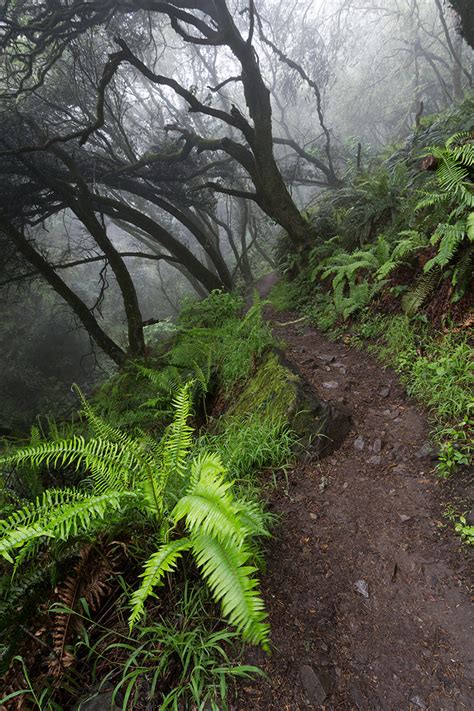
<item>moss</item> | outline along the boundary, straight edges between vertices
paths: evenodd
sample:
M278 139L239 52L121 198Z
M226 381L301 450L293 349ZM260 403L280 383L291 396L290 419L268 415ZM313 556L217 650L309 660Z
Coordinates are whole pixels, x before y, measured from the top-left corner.
M260 415L264 418L269 418L286 423L298 437L301 450L317 457L323 452L336 448L345 437L350 428L351 420L350 415L339 407L317 398L308 385L304 383L279 351L275 350L268 354L221 420L221 427L232 419L242 418L248 415Z
M270 417L287 421L291 420L291 414L297 399L297 388L298 376L283 365L277 353L272 351L266 357L238 396L236 402L231 405L226 413L226 417L237 417L258 412L264 417Z

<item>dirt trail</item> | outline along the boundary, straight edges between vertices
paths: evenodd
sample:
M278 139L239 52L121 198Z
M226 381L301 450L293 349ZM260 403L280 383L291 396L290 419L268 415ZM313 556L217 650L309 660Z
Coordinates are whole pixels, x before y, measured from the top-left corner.
M320 332L297 325L275 328L275 335L287 341L286 355L321 398L339 403L353 414L353 429L339 450L320 462L301 464L289 473L287 494L282 486L270 494L270 507L282 517L277 536L269 546L263 592L270 615L274 653L269 657L253 650L245 661L262 666L270 680L242 684L237 710L353 709L399 711L425 709L432 711L474 709L473 679L474 666L473 633L474 623L468 591L468 551L444 530L440 500L441 485L433 473L435 461L428 442L428 426L424 414L408 400L395 374L361 351L328 341ZM280 322L296 316L277 315Z

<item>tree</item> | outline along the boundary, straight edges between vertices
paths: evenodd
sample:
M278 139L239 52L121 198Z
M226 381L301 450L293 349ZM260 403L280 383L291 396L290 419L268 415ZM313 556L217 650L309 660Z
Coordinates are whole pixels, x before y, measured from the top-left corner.
M460 18L461 32L467 43L474 49L474 14L471 0L450 0L450 3Z
M172 30L185 44L224 48L230 52L238 73L226 76L212 92L233 81L241 86L247 110L247 116L234 104L229 111L214 107L212 102L198 96L174 78L158 73L148 66L123 38L116 36L117 51L111 54L104 67L98 87L98 101L96 117L88 126L61 137L50 137L48 141L80 139L82 144L104 124L104 94L113 77L123 65L130 65L148 82L161 89L165 88L184 101L191 113L213 119L213 132L225 128L227 135L203 136L181 123L167 127L183 138L197 152L223 152L242 167L253 189L239 191L214 181L206 185L214 190L254 200L261 209L285 229L295 247L300 250L309 240L308 225L296 206L286 186L274 156L271 100L269 90L262 75L253 41L256 18L254 3L243 9L248 35L244 37L235 20L237 7L231 10L226 2L206 0L182 0L174 2L156 2L152 0L140 0L131 7L129 3L92 2L85 5L81 1L48 3L45 8L24 0L16 3L6 2L3 45L7 53L7 66L18 68L12 72L16 82L15 95L41 85L66 47L93 27L114 23L123 31L119 16L146 12L169 20ZM16 45L20 37L25 37L29 48L19 52ZM238 141L228 135L229 130L237 132L242 140Z

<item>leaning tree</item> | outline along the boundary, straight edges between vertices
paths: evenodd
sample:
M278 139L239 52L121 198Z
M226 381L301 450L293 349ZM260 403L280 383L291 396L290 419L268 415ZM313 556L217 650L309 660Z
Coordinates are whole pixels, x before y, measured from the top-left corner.
M230 288L237 269L248 279L252 278L246 254L260 236L254 213L247 207L248 200L286 230L297 251L308 243L310 228L290 195L274 145L285 146L311 167L313 184L338 185L330 150L330 134L323 121L321 98L317 84L268 37L254 3L227 3L222 0L159 2L140 0L136 2L6 0L0 28L2 105L1 178L5 189L0 210L0 228L27 262L67 301L91 336L118 363L127 355L103 330L93 313L60 275L60 270L80 263L102 259L112 271L122 296L128 327L128 352L135 356L144 353L143 324L136 287L125 260L131 257L162 259L176 266L202 294L215 288ZM299 146L287 132L282 138L273 135L271 97L255 46L257 41L311 86L317 100L317 112L326 140L326 160ZM84 226L98 249L92 256L55 265L33 239L36 227L64 210L73 215ZM117 224L145 246L146 252L123 255L114 243L107 226ZM240 209L235 236L216 198L235 199ZM233 275L223 253L222 234L237 263Z
M40 148L62 141L77 139L83 144L104 125L104 107L107 89L113 78L125 65L129 65L152 86L167 90L186 104L190 113L212 119L212 134L203 134L180 122L168 127L199 152L218 152L230 157L244 172L249 184L249 190L238 190L221 182L209 181L207 186L218 192L254 200L265 213L286 230L295 248L300 249L308 242L308 225L290 195L275 158L270 92L263 77L254 43L254 36L259 17L253 0L244 5L217 0L178 0L171 2L158 2L154 0L138 0L134 3L97 0L86 3L80 0L35 3L30 0L9 0L5 3L2 45L5 52L5 65L10 71L11 95L39 88L60 57L68 50L68 46L92 28L106 26L116 29L115 43L118 50L109 54L98 83L96 117L85 126L63 135L49 136ZM238 85L243 104L234 103L228 111L218 107L208 97L209 87L189 87L174 77L157 71L135 51L131 42L124 37L130 18L135 19L143 16L143 30L146 26L146 16L168 19L171 30L187 45L221 48L223 56L220 67L223 77L210 91L217 91L229 83ZM333 167L320 162L329 183L337 183Z

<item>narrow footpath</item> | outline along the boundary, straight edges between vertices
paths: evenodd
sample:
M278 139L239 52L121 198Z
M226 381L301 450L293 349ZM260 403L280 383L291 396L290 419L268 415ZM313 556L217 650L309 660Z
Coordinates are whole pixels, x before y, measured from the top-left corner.
M237 711L297 711L302 709L384 711L460 711L474 709L474 621L468 587L471 552L459 543L443 516L442 487L434 472L435 457L428 441L429 426L424 412L409 401L394 372L385 369L365 352L329 341L320 332L300 325L278 326L278 322L297 318L293 314L276 315L275 335L287 342L286 356L320 397L350 410L354 427L339 449L318 462L301 463L288 473L288 482L271 491L269 506L280 518L275 537L269 544L263 592L270 617L274 649L270 657L251 649L245 661L258 664L269 677L241 684Z

